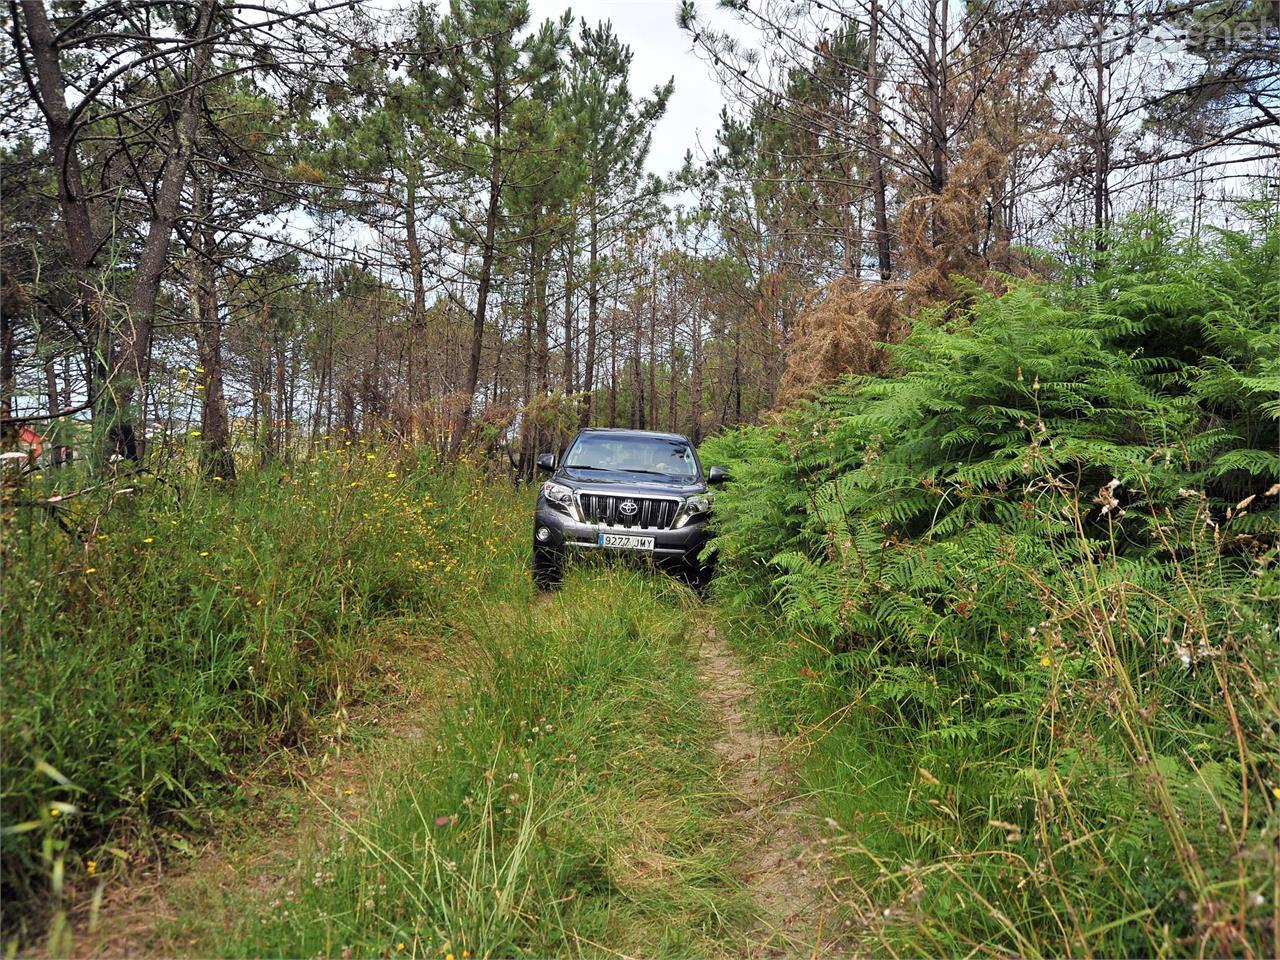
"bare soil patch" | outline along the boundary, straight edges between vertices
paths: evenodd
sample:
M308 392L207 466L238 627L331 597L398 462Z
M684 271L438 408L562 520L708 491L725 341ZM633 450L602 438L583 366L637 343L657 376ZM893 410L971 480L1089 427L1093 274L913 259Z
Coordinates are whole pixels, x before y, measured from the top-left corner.
M781 740L753 723L749 716L753 689L739 662L713 625L704 630L697 652L697 666L705 698L722 727L714 746L720 762L718 774L727 795L734 798L734 814L743 822L745 843L734 869L756 906L758 928L753 933L749 957L849 956L854 952L843 936L847 929L830 884L831 852L815 835L818 830L784 758Z

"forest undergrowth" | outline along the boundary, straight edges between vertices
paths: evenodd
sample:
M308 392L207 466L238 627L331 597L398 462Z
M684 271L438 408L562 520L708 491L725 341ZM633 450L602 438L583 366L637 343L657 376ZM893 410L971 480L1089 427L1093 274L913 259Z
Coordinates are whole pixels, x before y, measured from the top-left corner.
M1268 956L1280 952L1276 851L1280 820L1280 644L1276 619L1280 390L1280 234L1271 208L1258 206L1251 227L1191 243L1159 220L1132 224L1064 261L1059 275L969 291L966 306L916 318L879 375L836 383L769 423L712 438L702 460L729 465L736 480L718 493L716 615L757 671L764 713L803 765L798 794L814 796L830 821L846 915L885 954ZM405 743L362 810L333 817L342 840L307 848L286 895L231 911L240 922L199 934L198 950L226 955L707 954L749 950L750 910L732 870L738 837L714 769L713 729L690 658L689 625L710 614L679 586L625 569L580 571L557 596L539 598L526 575L529 493L408 447L350 444L227 482L178 471L98 483L70 467L8 484L4 518L3 858L6 944L65 943L69 905L159 857L178 858L238 811L274 764L349 737L352 711L404 695L395 673L425 637L446 650L466 692L440 704L421 742Z
M462 467L440 469L416 451L394 447L341 444L306 461L245 474L234 485L187 470L97 482L75 469L31 473L7 491L3 528L4 612L3 891L6 941L63 935L68 904L100 884L121 879L150 859L190 853L189 837L200 836L247 803L254 784L348 734L350 710L399 696L396 656L424 636L448 635L451 615L511 575L509 566L496 560L521 498Z
M704 445L703 460L729 464L737 479L717 500L721 565L716 591L737 644L758 665L769 716L807 757L805 778L843 834L844 861L859 891L850 904L881 915L880 948L894 955L1273 956L1280 951L1277 856L1280 827L1280 638L1277 634L1277 421L1280 416L1280 236L1273 207L1263 207L1250 227L1193 244L1161 222L1134 223L1069 261L1056 279L1009 281L1004 292L972 291L971 306L951 319L918 318L905 342L889 348L891 377L848 379L766 425L722 435Z
M460 612L449 656L466 680L458 696L443 704L430 734L412 747L405 761L372 786L369 809L338 819L339 842L317 845L303 857L286 889L269 905L256 904L239 914L246 919L195 951L228 956L719 956L750 915L729 867L739 826L728 820L709 751L715 726L697 694L698 680L689 662L690 609L698 603L684 587L634 571L593 569L571 576L562 593L535 601L532 584Z
M692 593L672 581L627 568L575 570L561 594L541 597L527 576L529 493L464 466L443 467L407 449L354 444L284 467L248 474L236 484L138 477L134 491L58 513L19 505L7 520L7 577L24 577L5 604L24 631L5 645L5 941L56 955L138 948L203 955L461 956L621 953L672 956L714 954L749 928L751 914L731 869L737 825L729 820L710 745L714 732L690 658ZM330 756L354 757L371 731L364 715L387 721L375 767L357 759L365 803L323 803L308 785ZM56 478L32 475L21 497L48 502ZM311 821L301 841L271 854L272 834ZM413 736L394 733L397 720L413 726Z

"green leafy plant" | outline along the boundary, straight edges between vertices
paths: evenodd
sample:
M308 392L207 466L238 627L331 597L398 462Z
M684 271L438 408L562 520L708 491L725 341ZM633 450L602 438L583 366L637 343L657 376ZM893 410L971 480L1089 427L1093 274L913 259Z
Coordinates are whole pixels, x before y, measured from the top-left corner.
M887 942L912 953L962 953L976 944L1008 954L1181 954L1195 951L1265 953L1274 884L1265 838L1275 829L1277 744L1269 725L1277 701L1276 557L1280 459L1274 451L1280 408L1280 233L1271 209L1258 209L1252 229L1187 242L1161 221L1130 223L1054 281L1011 281L999 296L974 290L972 308L944 325L925 316L893 354L893 377L851 379L774 423L710 441L703 457L730 465L738 481L717 501L722 594L755 640L761 607L780 610L786 629L767 632L782 691L774 692L777 717L813 744L812 776L842 823L851 864L870 900L888 904L891 922L875 924Z

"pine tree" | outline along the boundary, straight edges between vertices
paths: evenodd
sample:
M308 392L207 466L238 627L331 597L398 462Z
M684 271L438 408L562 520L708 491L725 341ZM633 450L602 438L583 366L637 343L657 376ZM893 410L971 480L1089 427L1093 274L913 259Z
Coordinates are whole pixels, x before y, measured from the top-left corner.
M476 289L469 353L461 406L452 433L451 450L458 452L473 417L487 317L501 241L501 217L504 191L508 189L517 145L513 129L517 105L556 72L567 37L567 18L559 22L546 21L538 30L526 32L530 16L524 0L454 0L439 29L441 55L436 75L441 101L449 113L445 125L452 135L439 156L442 169L458 178L460 193L452 218L454 232L467 243L479 246L480 262L474 278ZM483 215L473 219L468 200L476 188L485 197Z
M580 413L580 424L590 423L597 360L604 252L630 212L650 200L654 191L641 177L642 165L650 147L652 126L663 114L674 87L672 82L654 89L651 97L633 101L628 83L632 52L616 38L607 21L590 28L584 19L574 46L568 99L574 122L584 181L582 203L585 208L587 252L587 324L583 382L584 401Z

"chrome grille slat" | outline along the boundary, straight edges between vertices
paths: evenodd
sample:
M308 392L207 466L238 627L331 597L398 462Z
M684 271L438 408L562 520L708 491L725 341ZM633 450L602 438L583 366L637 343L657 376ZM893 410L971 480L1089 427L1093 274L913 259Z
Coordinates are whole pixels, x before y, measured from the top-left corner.
M671 498L605 494L584 492L577 495L582 517L585 522L632 529L670 529L677 515L677 501ZM636 505L637 511L629 516L620 512L619 507L624 500L632 500Z

